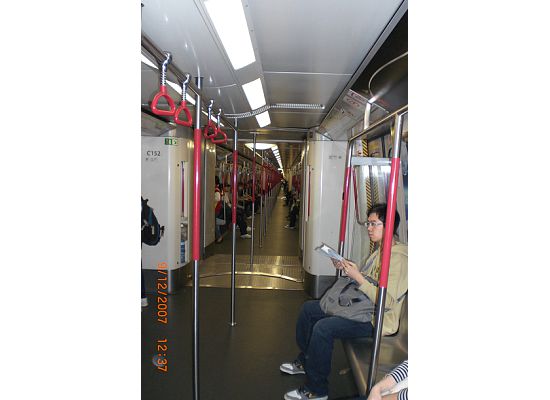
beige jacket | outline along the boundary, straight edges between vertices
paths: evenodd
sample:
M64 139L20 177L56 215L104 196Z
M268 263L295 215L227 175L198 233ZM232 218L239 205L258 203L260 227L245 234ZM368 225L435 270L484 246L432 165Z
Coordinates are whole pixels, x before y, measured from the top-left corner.
M403 301L401 298L408 290L408 245L398 242L392 246L388 282L386 294L385 310L384 317L382 335L389 335L397 332L399 325L399 318ZM365 275L378 282L379 278L379 268L374 267L381 264L380 253L377 249L368 259L365 265L370 265L370 260L374 259L373 265ZM358 288L369 297L372 302L376 304L377 298L378 287L371 283L368 280ZM398 298L402 300L397 302ZM373 326L374 324L374 315L373 317Z

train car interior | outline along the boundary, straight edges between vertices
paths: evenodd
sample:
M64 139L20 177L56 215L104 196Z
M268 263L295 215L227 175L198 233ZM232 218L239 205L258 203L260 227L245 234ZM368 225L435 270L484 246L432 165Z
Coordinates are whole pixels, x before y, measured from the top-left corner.
M303 302L321 298L341 274L318 248L324 243L359 265L365 263L376 247L368 235L368 210L377 203L389 204L402 216L396 234L400 243L408 243L408 113L408 1L398 0L379 1L350 0L341 5L329 0L281 1L249 0L141 0L141 195L154 214L163 233L154 244L142 244L142 282L144 289L141 318L141 390L143 399L279 399L304 382L301 375L287 376L279 370L279 364L296 356L295 325ZM407 358L408 312L405 294L400 311L399 329L391 335L335 341L328 399L365 398L371 386Z
M278 400L408 400L408 353L411 357L410 389L414 399L544 399L548 351L544 339L548 287L546 245L550 223L546 197L547 99L550 88L550 59L545 52L550 26L543 2L417 1L409 7L408 0L178 0L100 1L4 1L0 26L4 62L2 108L2 303L5 310L3 379L0 397L7 399ZM136 223L139 203L141 228L139 248Z

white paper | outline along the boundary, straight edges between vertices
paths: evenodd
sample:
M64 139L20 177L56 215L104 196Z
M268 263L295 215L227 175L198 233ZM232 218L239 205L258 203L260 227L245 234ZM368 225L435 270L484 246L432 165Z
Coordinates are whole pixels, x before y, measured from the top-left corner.
M338 254L338 252L329 246L323 243L318 247L314 249L329 257L338 261L341 261L345 259L342 256Z

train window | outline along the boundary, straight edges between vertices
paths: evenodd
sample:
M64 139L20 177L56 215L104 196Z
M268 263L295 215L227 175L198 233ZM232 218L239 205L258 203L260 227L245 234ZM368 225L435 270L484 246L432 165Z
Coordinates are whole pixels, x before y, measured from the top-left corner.
M350 214L356 217L349 219L348 236L350 240L348 246L348 256L356 260L365 260L373 250L368 237L366 224L368 209L373 205L379 203L385 203L387 194L391 169L391 160L386 158L354 157L352 161L353 168L352 181L353 199L350 203ZM402 243L407 243L407 229L405 205L406 201L406 194L403 188L402 172L400 168L397 199L397 208L401 221L397 231L399 239Z

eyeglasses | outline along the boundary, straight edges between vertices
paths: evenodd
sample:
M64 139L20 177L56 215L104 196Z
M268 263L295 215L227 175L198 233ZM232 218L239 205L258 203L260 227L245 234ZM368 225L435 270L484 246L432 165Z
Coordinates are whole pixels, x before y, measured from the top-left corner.
M381 222L373 222L367 221L365 225L368 227L366 228L370 227L374 227L379 226L384 224Z

